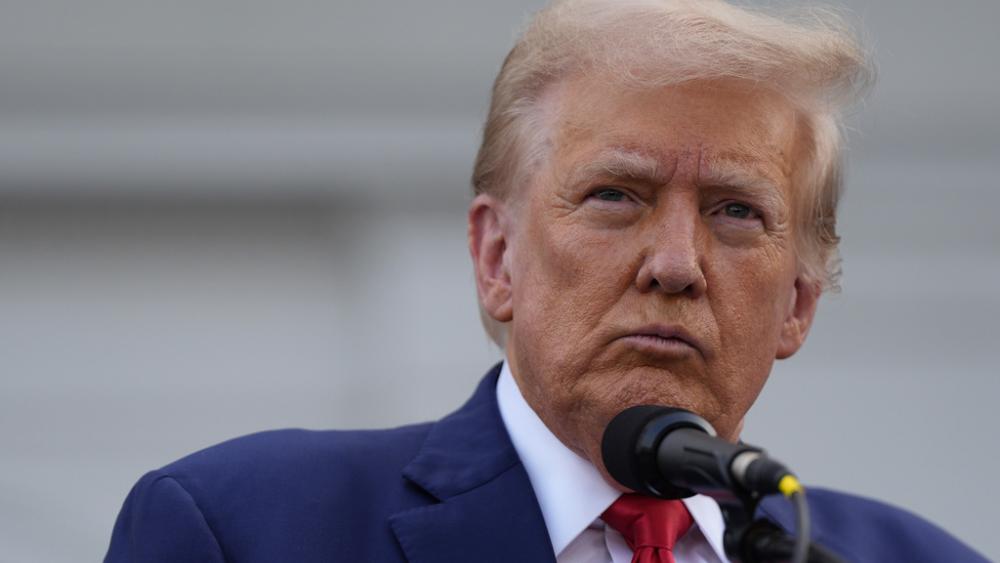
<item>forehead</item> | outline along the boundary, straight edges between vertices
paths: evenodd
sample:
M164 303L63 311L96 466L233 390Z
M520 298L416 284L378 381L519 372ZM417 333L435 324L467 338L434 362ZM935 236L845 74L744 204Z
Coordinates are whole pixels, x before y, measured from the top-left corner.
M702 81L651 89L633 89L591 77L581 76L563 82L551 98L554 163L558 166L576 166L590 162L619 162L668 176L680 165L696 175L723 176L755 176L778 185L789 185L797 154L797 111L783 96L771 90L736 80Z

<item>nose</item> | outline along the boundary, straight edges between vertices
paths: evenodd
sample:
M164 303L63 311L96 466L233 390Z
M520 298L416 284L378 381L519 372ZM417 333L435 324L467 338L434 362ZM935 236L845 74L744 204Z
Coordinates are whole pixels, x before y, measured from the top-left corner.
M682 294L694 298L702 296L708 288L701 263L702 257L699 238L700 213L696 202L675 202L658 218L651 225L650 242L646 248L645 258L637 274L636 285L641 292L660 291L669 294Z

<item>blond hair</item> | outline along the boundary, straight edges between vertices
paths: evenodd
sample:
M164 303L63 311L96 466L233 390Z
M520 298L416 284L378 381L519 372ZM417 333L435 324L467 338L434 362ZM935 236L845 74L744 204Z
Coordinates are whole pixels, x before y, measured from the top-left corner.
M842 112L862 95L875 76L869 59L842 18L826 9L802 9L776 14L754 11L719 0L557 0L534 17L508 55L494 83L491 104L472 178L474 192L507 198L512 186L524 184L546 155L549 126L541 109L543 97L551 85L577 72L596 72L632 87L656 88L697 80L740 79L768 86L786 95L799 110L802 118L805 158L794 179L804 197L799 197L797 253L804 278L827 289L837 288L840 261L837 253L836 210L842 189ZM502 346L502 329L487 321L487 331Z

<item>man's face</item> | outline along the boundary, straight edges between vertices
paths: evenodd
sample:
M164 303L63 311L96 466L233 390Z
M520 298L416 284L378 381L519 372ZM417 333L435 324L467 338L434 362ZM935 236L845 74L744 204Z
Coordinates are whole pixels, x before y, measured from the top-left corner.
M818 289L798 281L792 212L796 193L791 183L797 148L796 112L780 95L734 82L694 83L648 91L630 90L611 83L581 78L559 84L551 102L556 113L551 152L528 186L518 187L505 204L493 204L500 216L495 227L504 241L496 271L509 290L502 308L485 298L485 310L508 324L507 355L524 397L546 424L568 446L601 466L599 445L604 426L618 412L637 403L679 406L701 414L726 438L736 440L744 415L762 388L775 358L790 356L801 344L814 312Z

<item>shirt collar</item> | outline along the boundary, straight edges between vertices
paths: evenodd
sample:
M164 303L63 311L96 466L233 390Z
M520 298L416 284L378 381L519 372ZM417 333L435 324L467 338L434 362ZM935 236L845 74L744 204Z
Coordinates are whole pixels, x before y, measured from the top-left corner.
M721 510L717 503L710 497L698 494L682 500L690 513L697 527L705 538L720 561L728 561L725 552L723 541L725 526Z
M554 550L557 555L596 518L622 494L606 482L592 464L569 449L550 431L523 398L511 374L508 362L504 362L497 384L497 397L500 413L515 448L525 468L539 503Z
M527 473L536 496L556 555L560 553L620 496L621 492L609 485L592 464L566 447L545 425L524 399L509 368L509 362L504 361L497 384L497 399L501 417L517 453ZM721 512L717 504L708 497L697 495L683 500L696 524L721 560L725 561L722 539L724 527Z

